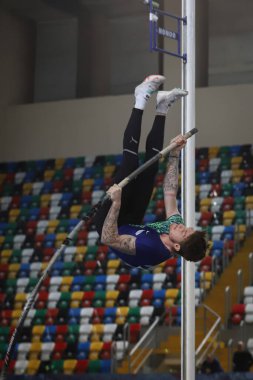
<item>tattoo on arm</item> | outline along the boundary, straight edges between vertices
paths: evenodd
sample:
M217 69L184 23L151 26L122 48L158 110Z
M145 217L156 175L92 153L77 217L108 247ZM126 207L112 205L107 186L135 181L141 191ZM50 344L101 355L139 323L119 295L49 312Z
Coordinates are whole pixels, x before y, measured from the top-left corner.
M116 205L113 203L105 219L102 231L101 239L103 243L108 245L124 253L134 255L136 252L135 248L135 244L136 238L130 235L118 235L118 227L117 222L120 210L120 206Z
M174 157L169 157L169 160L167 170L164 178L164 182L163 186L164 190L164 193L168 193L172 194L176 196L177 195L178 187L178 158Z

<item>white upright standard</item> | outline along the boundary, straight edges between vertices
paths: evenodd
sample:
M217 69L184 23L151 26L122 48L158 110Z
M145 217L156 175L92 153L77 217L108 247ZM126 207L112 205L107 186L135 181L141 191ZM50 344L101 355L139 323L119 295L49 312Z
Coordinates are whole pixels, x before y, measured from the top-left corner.
M181 380L195 380L195 264L191 262L183 260L182 265L182 316L181 339ZM189 95L182 100L182 134L195 127L195 0L182 0L182 18L187 17L186 25L182 25L182 45L183 51L187 56L186 62L182 62L182 87L189 91ZM182 210L184 219L187 227L195 227L195 136L188 141L182 157Z

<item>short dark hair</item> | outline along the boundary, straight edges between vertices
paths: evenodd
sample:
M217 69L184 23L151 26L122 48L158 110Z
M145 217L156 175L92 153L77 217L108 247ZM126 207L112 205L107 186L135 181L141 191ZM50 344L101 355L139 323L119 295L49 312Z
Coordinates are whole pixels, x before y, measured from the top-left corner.
M207 248L207 243L205 237L206 233L203 231L195 231L194 233L190 235L187 239L180 243L180 249L177 253L183 257L187 260L195 262L202 260L205 256Z

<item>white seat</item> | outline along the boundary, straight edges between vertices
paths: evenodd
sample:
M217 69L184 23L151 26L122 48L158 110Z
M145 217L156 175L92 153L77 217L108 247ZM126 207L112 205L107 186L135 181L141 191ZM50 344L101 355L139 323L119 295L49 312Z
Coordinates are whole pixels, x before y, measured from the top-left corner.
M60 286L62 283L62 277L60 276L54 276L56 277L51 277L50 280L50 292L58 292L58 290Z
M17 359L19 360L23 360L27 359L27 355L30 349L31 345L31 343L19 343L17 349L18 355Z
M253 296L248 296L244 297L244 304L252 304L253 302Z
M89 308L90 307L86 308L82 308L80 312L80 325L84 324L88 324L90 320L91 316L92 317L94 310L94 308Z
M39 222L38 220L37 227L37 234L44 234L47 227L48 227L48 222L50 221L46 220L40 220Z
M221 158L220 157L216 157L214 158L210 158L209 161L209 171L212 172L216 172L220 164L221 160Z
M14 374L17 375L21 375L25 374L26 369L28 365L28 360L17 360L14 367Z
M201 212L195 212L195 224L198 224L199 221L201 216Z
M57 219L59 214L60 214L61 210L61 206L51 206L49 210L49 218L50 220L54 220Z
M89 156L85 156L85 166L87 167L91 167L93 164L95 160L95 157L97 156L93 156L91 155Z
M253 323L253 313L249 314L246 314L244 320L246 323L251 324Z
M99 233L98 235L97 231L91 231L88 233L87 244L87 245L92 246L96 245L97 241L99 237Z
M24 234L18 234L14 236L13 243L14 243L13 246L14 249L20 249L26 238L26 235Z
M14 180L15 184L21 184L23 181L26 174L25 172L17 172L15 175Z
M224 197L214 197L213 199L212 197L211 206L211 211L214 212L219 212L221 209L222 204L224 199Z
M116 359L118 360L122 360L124 357L125 351L127 350L128 346L128 342L124 341L119 341L115 342L116 347L115 349L116 355Z
M153 276L153 288L154 290L158 290L162 289L164 283L166 279L166 274L164 273L155 273Z
M1 198L0 201L0 207L1 211L7 211L12 200L12 197L10 196L5 196Z
M200 187L200 191L199 195L200 199L202 199L207 198L209 193L211 189L211 184L201 184Z
M81 326L80 324L79 335L79 341L81 342L85 342L89 340L89 337L92 332L92 325L90 324L82 324Z
M42 361L46 361L50 360L51 356L52 351L53 352L55 345L55 343L53 342L44 342L46 343L42 343L41 348L41 354L40 358Z
M35 309L33 309L29 310L29 311L26 318L24 322L24 326L27 327L31 327L32 321L35 315L36 311Z
M50 291L48 299L48 303L47 304L48 308L55 308L61 296L61 292L55 291Z
M92 205L94 205L100 201L103 196L104 196L105 192L104 190L94 190L92 194L92 198L91 201Z
M221 225L216 225L218 226L213 226L212 229L212 240L220 240L221 238L222 233L224 232L225 226Z
M131 290L129 294L129 307L134 307L138 306L140 298L141 298L143 291L139 289L134 289L136 290Z
M248 286L244 288L244 294L245 298L247 296L253 296L253 286Z
M32 191L33 195L39 195L44 185L44 182L35 182L34 184L33 182L32 188L33 190Z
M16 284L17 288L16 292L19 293L25 293L25 290L29 282L29 278L19 278L18 280L17 278L17 282Z
M141 325L146 326L150 324L150 319L153 314L154 310L154 307L152 306L144 306L140 308L140 321Z
M249 338L247 342L247 348L251 354L252 356L253 354L253 338Z
M245 313L248 314L253 314L253 304L247 304L245 307Z
M85 169L82 167L77 167L79 168L75 168L73 173L73 177L74 181L80 180L82 177L84 173Z
M63 194L61 193L55 193L51 195L50 204L51 207L55 207L58 206L60 201L61 201Z
M114 290L119 279L119 275L115 274L113 275L107 275L106 280L106 290Z
M223 170L221 173L221 184L224 184L229 183L232 176L232 170Z

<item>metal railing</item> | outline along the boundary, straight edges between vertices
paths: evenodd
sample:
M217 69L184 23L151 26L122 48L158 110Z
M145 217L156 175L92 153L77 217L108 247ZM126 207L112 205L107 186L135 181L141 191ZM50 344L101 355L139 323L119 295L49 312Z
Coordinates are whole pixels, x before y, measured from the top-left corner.
M202 303L202 306L204 310L203 327L203 331L204 337L203 339L197 348L195 352L196 361L196 365L197 367L201 364L208 353L214 353L217 347L217 343L219 342L219 338L221 327L221 318L216 312L206 305ZM210 313L212 318L216 318L207 332L207 328L208 330L207 322L207 313Z
M145 363L146 361L152 353L156 345L156 328L161 318L157 317L156 317L153 323L145 333L143 336L140 340L130 352L128 356L128 373L132 374L130 373L136 374Z

